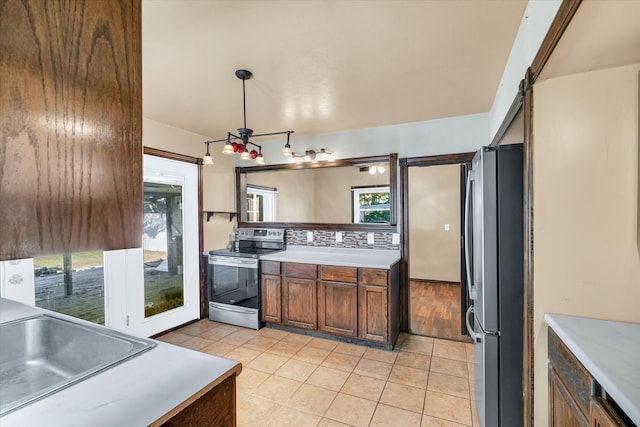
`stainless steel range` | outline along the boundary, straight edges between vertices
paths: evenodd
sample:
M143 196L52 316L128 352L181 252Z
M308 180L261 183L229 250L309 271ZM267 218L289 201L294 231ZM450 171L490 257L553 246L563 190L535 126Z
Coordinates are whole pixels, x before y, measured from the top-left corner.
M237 230L237 239L230 249L225 249L210 251L208 256L207 283L209 299L209 319L225 323L256 329L261 328L260 315L260 302L259 259L261 255L285 249L284 236L284 229L243 228Z

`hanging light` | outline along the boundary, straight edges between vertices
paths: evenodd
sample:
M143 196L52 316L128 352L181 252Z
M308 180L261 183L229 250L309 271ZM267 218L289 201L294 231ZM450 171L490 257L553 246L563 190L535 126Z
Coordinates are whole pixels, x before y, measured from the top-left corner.
M289 138L289 133L287 133L287 141L284 147L281 152L282 155L286 157L290 157L292 154L291 145L290 147Z
M206 165L213 165L213 160L211 154L210 156L209 148L209 144L206 144L207 146L206 152L203 158L203 164Z
M228 133L228 136L222 152L224 154L229 155L233 155L236 150L234 150L234 148L230 140L232 134Z
M252 78L253 74L249 70L240 69L235 71L236 77L242 80L243 103L243 127L237 129L238 135L229 132L226 139L207 141L203 142L207 145L207 151L203 160L203 164L213 164L209 150L209 144L212 143L226 141L222 153L230 156L234 153L240 153L240 159L244 160L253 159L259 164L264 164L264 158L261 153L261 146L250 141L250 138L287 134L287 141L285 147L289 149L289 153L291 153L289 141L292 130L278 132L258 134L254 134L252 129L247 128L246 119L246 104L245 81ZM249 150L248 144L255 147L259 150ZM285 154L284 148L282 153ZM238 142L232 140L240 140Z

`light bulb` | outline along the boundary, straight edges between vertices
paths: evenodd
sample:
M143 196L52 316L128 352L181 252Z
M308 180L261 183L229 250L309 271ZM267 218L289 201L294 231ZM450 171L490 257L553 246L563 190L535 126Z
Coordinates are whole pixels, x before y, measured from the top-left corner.
M265 163L265 161L263 156L260 152L255 160L256 164L264 165Z
M203 165L213 165L214 163L212 157L208 152L203 158Z
M288 144L282 149L281 154L286 157L290 157L292 152L289 144Z
M234 152L233 147L231 143L225 143L224 147L223 148L222 153L228 155L232 155Z
M242 160L246 160L250 159L250 153L248 151L244 150L240 155L240 157L238 157Z
M370 175L375 175L376 173L376 167L374 166L369 166L369 170L368 170Z
M290 153L292 154L288 157L288 161L290 162L294 162L295 160L295 153L293 152Z
M377 168L378 173L382 174L383 173L384 173L386 169L384 165L379 165Z

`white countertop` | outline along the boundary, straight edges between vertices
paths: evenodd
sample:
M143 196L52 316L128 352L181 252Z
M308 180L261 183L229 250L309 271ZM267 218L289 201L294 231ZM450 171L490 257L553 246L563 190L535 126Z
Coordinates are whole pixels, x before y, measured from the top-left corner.
M0 417L0 427L17 426L147 426L213 382L219 382L234 372L240 373L241 366L238 362L175 346L156 340L157 346L92 377ZM0 323L46 312L59 317L72 318L25 305L6 299L0 299Z
M613 399L633 422L640 425L640 324L635 324L601 320L555 314L545 314L544 318L547 323L602 387Z
M286 250L259 257L261 260L304 263L326 265L372 268L383 269L388 269L400 259L400 250L359 249L303 246L288 245Z

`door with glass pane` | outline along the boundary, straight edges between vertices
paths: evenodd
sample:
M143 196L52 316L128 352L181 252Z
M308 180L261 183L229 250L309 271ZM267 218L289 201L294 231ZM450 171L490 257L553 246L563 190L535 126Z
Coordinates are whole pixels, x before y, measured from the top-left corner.
M179 325L199 317L199 274L197 165L153 156L144 155L144 176L142 258L143 286L135 286L131 293L129 315L129 329L144 335L152 335Z

